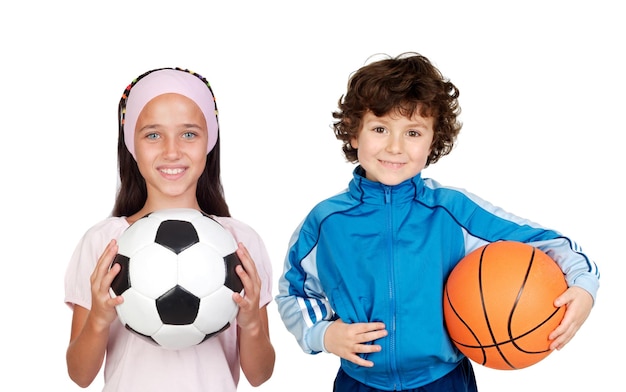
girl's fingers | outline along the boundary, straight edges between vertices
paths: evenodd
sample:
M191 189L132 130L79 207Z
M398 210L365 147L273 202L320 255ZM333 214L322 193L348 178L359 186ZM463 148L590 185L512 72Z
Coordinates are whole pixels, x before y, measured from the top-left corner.
M110 269L112 261L117 253L118 248L115 240L111 240L98 260L96 267L91 277L92 286L94 286L99 289L103 287L108 288L117 272L111 273ZM115 270L119 272L119 267Z

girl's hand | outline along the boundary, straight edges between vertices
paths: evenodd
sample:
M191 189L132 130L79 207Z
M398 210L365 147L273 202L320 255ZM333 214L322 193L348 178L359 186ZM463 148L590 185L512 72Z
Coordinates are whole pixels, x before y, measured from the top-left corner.
M236 267L236 271L243 284L243 296L234 292L232 297L239 307L237 318L238 330L238 339L241 368L249 383L253 386L258 386L270 378L273 372L275 360L275 352L270 340L266 307L259 308L262 284L255 265L248 251L243 244L238 244L237 254L242 264Z
M571 340L590 314L593 304L593 298L587 291L579 287L573 286L566 290L563 294L556 298L554 304L556 307L567 306L566 311L560 325L549 335L549 339L553 341L550 346L551 351L555 349L560 350Z
M361 366L368 367L374 366L373 362L362 358L357 354L379 352L382 346L370 343L388 335L383 323L379 322L346 324L340 319L336 319L327 329L324 336L324 345L327 351Z
M113 239L108 245L99 259L90 279L91 284L92 302L89 316L94 324L103 329L108 327L114 321L117 316L115 306L123 302L123 298L119 296L112 298L109 291L112 282L114 278L120 270L120 265L116 264L111 268L109 268L118 250L117 242Z
M259 309L261 285L261 280L259 276L255 265L248 251L242 243L238 244L237 254L242 263L242 266L236 266L236 272L243 283L244 291L244 297L238 293L234 293L232 297L239 307L239 311L237 317L237 323L239 327L244 330L251 329L257 329L261 328L261 322Z

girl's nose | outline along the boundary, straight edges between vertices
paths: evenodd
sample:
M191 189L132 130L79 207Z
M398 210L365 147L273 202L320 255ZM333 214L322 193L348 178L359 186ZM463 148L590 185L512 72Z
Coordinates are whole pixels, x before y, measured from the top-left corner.
M164 155L169 158L175 158L179 156L180 154L180 147L178 141L172 138L168 138L164 143Z

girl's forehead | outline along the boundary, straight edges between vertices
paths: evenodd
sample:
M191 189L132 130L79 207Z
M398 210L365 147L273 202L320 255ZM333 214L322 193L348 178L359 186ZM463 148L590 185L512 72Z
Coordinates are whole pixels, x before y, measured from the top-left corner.
M140 113L140 115L144 112L147 107L151 107L161 105L187 107L195 109L202 112L200 107L194 100L187 96L179 93L166 93L157 96L148 101L145 105Z
M144 107L137 118L136 132L147 123L160 124L196 126L206 130L208 123L202 110L193 100L183 95L175 93L166 93L158 96L149 101Z

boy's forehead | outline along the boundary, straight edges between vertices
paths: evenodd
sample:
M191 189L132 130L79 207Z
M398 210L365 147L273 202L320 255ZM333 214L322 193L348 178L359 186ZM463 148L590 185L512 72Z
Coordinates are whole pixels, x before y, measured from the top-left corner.
M363 121L399 121L404 120L408 122L419 124L430 127L435 124L435 118L429 115L425 115L419 108L411 112L397 108L379 116L370 110L366 111L363 116Z
M435 121L435 117L432 112L434 111L429 107L420 102L416 102L409 105L403 105L397 106L384 113L375 113L372 109L368 109L364 112L363 119L369 114L372 116L380 118L386 117L392 119L400 119L405 118L411 120L430 120Z

